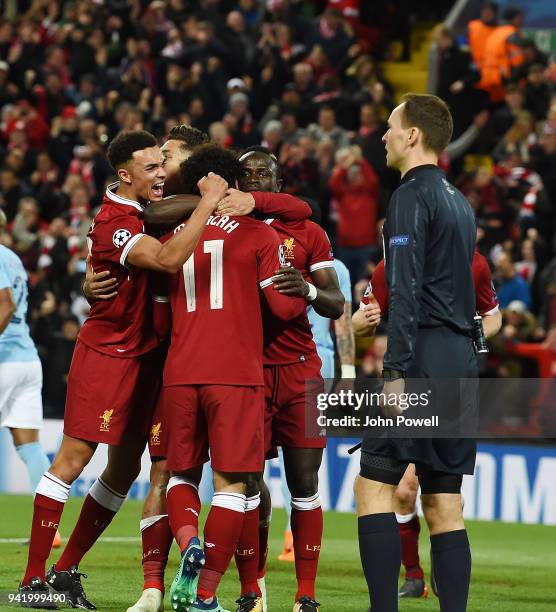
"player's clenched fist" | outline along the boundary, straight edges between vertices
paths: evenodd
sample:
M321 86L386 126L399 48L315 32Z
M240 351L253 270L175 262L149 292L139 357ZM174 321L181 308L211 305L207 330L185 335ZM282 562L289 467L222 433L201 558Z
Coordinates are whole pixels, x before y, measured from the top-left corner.
M371 294L369 297L369 304L364 305L362 308L366 321L369 326L374 327L378 326L381 320L381 310L378 302L375 297Z
M209 174L198 181L197 185L203 200L211 204L215 208L218 203L225 195L228 189L228 185L227 181L217 174L211 172Z

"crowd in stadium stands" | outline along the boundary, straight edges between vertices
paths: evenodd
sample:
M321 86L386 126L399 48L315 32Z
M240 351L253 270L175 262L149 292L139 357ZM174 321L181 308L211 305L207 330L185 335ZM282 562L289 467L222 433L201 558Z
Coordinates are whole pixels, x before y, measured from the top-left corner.
M43 358L46 415L62 414L66 377L78 329L89 309L81 293L87 249L86 233L105 188L115 177L105 157L106 144L122 129L147 129L163 140L171 127L182 122L208 132L213 141L236 150L261 143L275 153L282 165L285 191L317 202L338 257L351 269L355 304L381 254L380 224L390 195L400 178L386 167L382 136L395 101L393 89L381 73L381 59L404 59L409 53L409 2L336 0L152 0L32 0L16 2L5 0L0 18L0 203L10 222L6 242L19 254L30 273L30 326ZM434 31L438 55L436 93L449 102L455 118L454 139L443 156L442 165L471 202L478 216L478 248L490 259L505 322L493 345L486 371L499 376L556 376L556 64L521 35L519 10L498 16L494 7L486 6L478 19L469 24L469 47L444 26ZM362 362L367 375L380 370L384 341L380 336ZM439 3L429 2L432 16Z

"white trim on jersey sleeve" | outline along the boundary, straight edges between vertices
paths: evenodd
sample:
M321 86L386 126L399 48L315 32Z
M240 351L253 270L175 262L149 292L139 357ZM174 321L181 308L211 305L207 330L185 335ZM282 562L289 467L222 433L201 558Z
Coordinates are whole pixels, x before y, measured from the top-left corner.
M141 233L136 234L127 241L120 257L120 263L122 266L126 266L126 261L130 251L135 245L145 234Z
M499 305L496 305L496 306L487 312L481 315L484 316L491 316L497 314L499 311Z
M263 289L273 284L273 277L271 277L259 282L260 289Z
M329 261L318 262L314 264L312 264L309 268L309 272L312 272L320 269L329 268L333 268L334 264L333 260L329 260Z

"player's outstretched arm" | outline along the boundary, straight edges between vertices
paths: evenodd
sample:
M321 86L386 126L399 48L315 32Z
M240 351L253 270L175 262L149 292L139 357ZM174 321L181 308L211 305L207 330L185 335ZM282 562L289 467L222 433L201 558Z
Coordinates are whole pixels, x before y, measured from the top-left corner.
M189 258L193 252L199 240L209 218L228 188L227 182L219 176L213 173L210 174L199 181L198 186L202 197L186 226L182 227L170 240L163 244L150 236L142 235L131 247L127 255L127 261L132 265L161 272L173 273L178 271Z
M181 195L169 196L165 198L160 202L152 203L144 210L144 218L145 222L148 226L160 228L161 227L174 227L182 220L189 217L196 208L201 198L197 195L179 194Z
M311 304L317 313L326 318L337 319L343 314L345 299L339 287L337 275L333 267L321 268L310 273L313 284L307 282L300 271L290 267L283 267L276 271L274 285L277 290L284 295L301 297Z
M239 216L250 214L254 209L264 216L275 217L285 222L303 221L311 216L311 208L306 202L288 194L268 192L243 192L236 189L229 189L225 197L219 204L216 211L218 215Z
M0 289L0 334L4 332L16 310L16 305L13 299L12 293L10 288L6 287L7 288Z

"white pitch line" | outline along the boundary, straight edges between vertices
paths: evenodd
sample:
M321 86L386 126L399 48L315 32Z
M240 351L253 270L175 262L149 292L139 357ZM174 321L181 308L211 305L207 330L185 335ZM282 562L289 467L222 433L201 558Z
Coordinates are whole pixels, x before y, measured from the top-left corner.
M106 536L99 539L100 542L113 543L121 543L138 542L142 539L137 536ZM29 538L0 538L0 544L25 544L29 542Z

